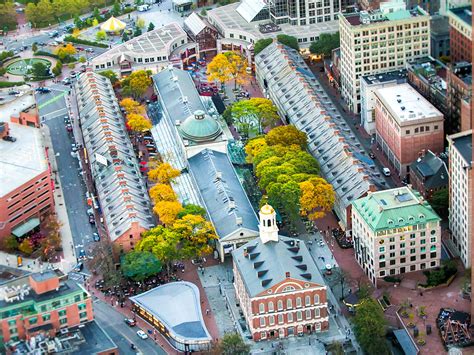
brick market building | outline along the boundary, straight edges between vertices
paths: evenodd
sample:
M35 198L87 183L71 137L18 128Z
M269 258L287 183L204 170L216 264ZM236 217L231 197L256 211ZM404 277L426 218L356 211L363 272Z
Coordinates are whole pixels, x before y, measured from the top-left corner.
M282 338L324 331L329 328L329 318L326 291L327 287L316 265L305 244L296 239L279 236L276 221L276 214L272 206L266 205L260 209L260 237L246 244L233 252L234 287L253 339L257 341Z
M217 30L204 19L196 13L194 11L191 15L184 20L183 28L190 38L199 45L199 52L201 57L206 57L208 61L215 55L217 54L217 40L218 34Z

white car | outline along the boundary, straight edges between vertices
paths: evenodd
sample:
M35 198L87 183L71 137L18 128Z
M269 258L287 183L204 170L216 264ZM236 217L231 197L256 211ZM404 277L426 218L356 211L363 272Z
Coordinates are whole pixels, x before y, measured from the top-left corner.
M137 334L141 339L147 339L148 337L148 336L143 330L139 330L138 329Z
M382 170L384 175L388 177L389 176L391 175L391 172L389 168L384 167Z

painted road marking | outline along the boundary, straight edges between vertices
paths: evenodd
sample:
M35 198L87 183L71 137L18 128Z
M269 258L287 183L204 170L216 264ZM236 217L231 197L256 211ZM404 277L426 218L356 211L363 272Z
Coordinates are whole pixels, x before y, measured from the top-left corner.
M58 100L67 94L65 93L67 92L63 92L58 95L50 99L45 102L41 103L38 107L38 109L41 109L50 104Z

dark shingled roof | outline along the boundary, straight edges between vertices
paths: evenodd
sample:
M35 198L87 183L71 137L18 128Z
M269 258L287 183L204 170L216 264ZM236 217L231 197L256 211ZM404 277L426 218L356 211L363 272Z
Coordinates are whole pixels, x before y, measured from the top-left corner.
M418 176L420 180L424 181L425 188L438 188L442 187L447 186L448 182L448 171L445 162L441 158L437 156L432 152L428 150L424 156L419 158L411 164L410 171Z
M287 278L287 272L290 278L318 284L325 287L325 283L317 267L304 242L289 237L279 236L279 242L270 241L264 244L259 237L248 243L233 251L233 259L239 271L250 297L253 297L281 282ZM244 255L245 249L248 254L247 258Z

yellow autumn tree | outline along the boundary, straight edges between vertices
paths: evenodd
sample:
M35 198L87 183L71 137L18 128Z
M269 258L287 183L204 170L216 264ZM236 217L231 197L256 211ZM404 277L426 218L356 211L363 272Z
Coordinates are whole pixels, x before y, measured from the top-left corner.
M318 177L313 177L306 181L304 181L299 184L301 192L300 203L301 215L306 216L310 219L313 220L324 217L327 212L331 211L335 200L335 193L331 184L322 178Z
M153 127L151 121L142 115L134 113L131 113L127 115L127 124L130 128L132 130L136 132L144 132L149 130Z
M253 163L253 158L268 147L268 146L264 137L259 137L261 138L256 138L249 141L248 142L245 147L246 157L246 161L249 163Z
M136 101L130 98L125 98L120 101L120 106L123 107L127 114L132 114L130 113L139 114L144 114L145 112L145 108Z
M180 171L174 168L168 163L165 162L158 165L152 169L148 172L148 176L151 181L156 182L162 184L170 184L171 181L180 175Z
M75 55L77 51L76 50L76 49L72 43L67 43L66 45L62 46L58 46L55 50L55 54L62 60L67 57Z
M183 208L180 202L176 201L163 201L156 203L152 210L158 215L160 221L167 226L171 224L176 220L178 213L182 211Z
M154 203L157 203L161 201L177 201L177 196L173 189L172 189L170 185L164 184L156 184L151 188L149 192L150 196Z
M232 77L234 80L234 88L237 88L237 85L243 85L249 82L250 77L246 70L248 66L248 63L245 57L240 53L233 51L229 51L224 53L227 58L229 65Z
M218 81L223 85L228 81L232 80L233 76L232 71L232 66L228 59L226 55L221 53L214 57L212 61L207 65L207 73L209 81Z
M211 241L218 239L212 224L200 215L194 215L190 214L184 216L173 223L172 230L179 234L182 240L182 253L185 258L195 258L212 252Z

